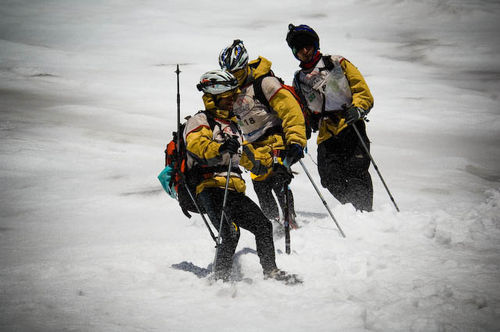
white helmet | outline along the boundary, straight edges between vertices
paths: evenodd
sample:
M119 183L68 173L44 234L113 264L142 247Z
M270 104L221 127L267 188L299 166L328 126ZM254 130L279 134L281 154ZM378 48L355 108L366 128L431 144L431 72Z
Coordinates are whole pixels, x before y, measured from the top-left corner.
M241 40L238 39L233 41L232 45L227 47L222 50L219 56L219 64L222 69L227 70L233 72L242 69L246 67L249 59L248 54Z
M230 73L226 71L220 70L213 70L207 72L200 77L200 82L197 86L198 90L208 94L216 95L232 90L236 89L238 86L238 82L236 78Z

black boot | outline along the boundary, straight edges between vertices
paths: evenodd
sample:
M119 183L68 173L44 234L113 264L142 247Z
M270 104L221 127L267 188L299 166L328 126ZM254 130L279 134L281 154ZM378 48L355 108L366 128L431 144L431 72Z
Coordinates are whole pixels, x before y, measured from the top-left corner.
M267 272L264 272L264 279L273 279L284 282L287 285L291 285L300 284L304 282L295 274L290 274L277 268Z

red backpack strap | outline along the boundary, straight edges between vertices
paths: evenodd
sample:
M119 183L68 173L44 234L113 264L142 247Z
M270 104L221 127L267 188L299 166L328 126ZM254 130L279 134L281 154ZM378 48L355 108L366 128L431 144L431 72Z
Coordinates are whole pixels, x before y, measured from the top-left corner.
M173 164L176 158L176 153L177 155L176 148L176 144L175 140L171 140L167 145L165 152L165 166L167 166Z

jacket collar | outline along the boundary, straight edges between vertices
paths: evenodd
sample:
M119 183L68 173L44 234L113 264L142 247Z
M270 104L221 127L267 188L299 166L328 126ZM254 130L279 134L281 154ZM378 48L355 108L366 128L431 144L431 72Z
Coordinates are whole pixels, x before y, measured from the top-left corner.
M318 63L321 58L321 54L320 51L317 51L310 61L306 63L305 62L301 62L299 66L303 69L310 69L314 67Z

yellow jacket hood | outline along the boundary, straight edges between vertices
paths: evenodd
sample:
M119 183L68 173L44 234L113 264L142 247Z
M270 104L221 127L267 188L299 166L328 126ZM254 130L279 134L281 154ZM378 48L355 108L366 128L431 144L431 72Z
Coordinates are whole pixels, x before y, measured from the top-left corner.
M258 58L250 62L249 63L248 65L251 71L251 76L255 79L268 73L271 69L272 62L261 56L258 57Z

